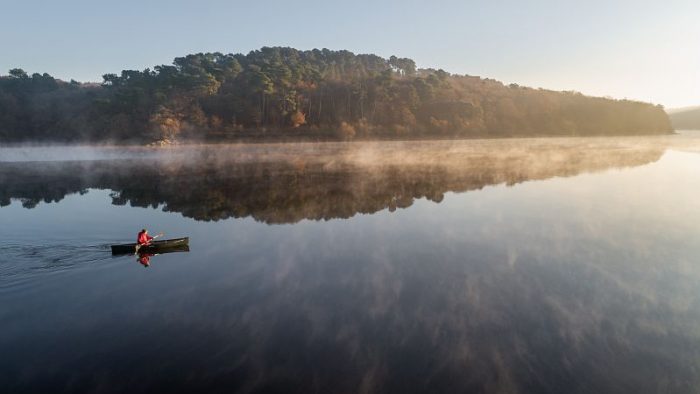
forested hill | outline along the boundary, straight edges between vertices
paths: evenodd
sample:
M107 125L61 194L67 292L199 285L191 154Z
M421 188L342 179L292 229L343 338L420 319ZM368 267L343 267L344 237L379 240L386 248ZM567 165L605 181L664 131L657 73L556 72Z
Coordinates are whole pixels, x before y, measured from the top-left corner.
M700 107L695 107L682 110L678 110L673 112L669 115L672 122L674 128L679 129L687 129L700 130Z
M672 129L669 119L662 107L640 102L590 97L574 92L560 92L528 88L472 76L452 75L442 70L418 69L412 59L360 54L326 49L303 51L290 48L266 47L246 54L202 53L176 58L172 65L162 65L141 71L126 70L118 74L105 74L100 85L57 80L48 74L28 74L20 69L10 70L9 75L0 77L0 141L143 141L169 139L234 138L256 139L283 138L351 139L392 138L449 138L560 135L619 135L669 133Z

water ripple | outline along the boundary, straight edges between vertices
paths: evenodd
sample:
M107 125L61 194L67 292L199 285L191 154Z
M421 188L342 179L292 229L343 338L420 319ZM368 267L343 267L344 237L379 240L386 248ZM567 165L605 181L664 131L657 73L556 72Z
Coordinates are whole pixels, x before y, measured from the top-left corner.
M17 243L0 244L0 290L17 286L29 282L42 276L88 267L93 263L112 259L108 244L88 245L63 244L59 245L37 245Z

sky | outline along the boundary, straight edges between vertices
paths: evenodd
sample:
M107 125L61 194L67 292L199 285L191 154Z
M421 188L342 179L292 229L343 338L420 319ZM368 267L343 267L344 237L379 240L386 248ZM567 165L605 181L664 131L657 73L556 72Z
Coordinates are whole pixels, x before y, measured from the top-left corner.
M590 95L641 100L672 108L700 105L700 0L647 1L643 0L560 0L404 1L356 0L343 2L299 0L292 2L277 1L165 0L89 0L0 0L0 74L5 75L9 69L19 67L30 73L45 72L64 80L101 81L102 74L169 64L176 57L199 52L247 53L263 46L288 46L300 49L324 48L413 58L419 67L441 68L452 73L474 75L527 86L559 90L575 90Z

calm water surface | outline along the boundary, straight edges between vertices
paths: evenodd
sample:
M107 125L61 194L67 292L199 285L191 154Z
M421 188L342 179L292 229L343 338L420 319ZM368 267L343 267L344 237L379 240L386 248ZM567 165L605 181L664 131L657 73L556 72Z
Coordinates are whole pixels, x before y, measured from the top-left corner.
M175 148L166 150L103 148L0 149L0 386L3 392L84 392L397 393L422 392L527 393L690 393L700 387L700 140L690 135L657 138L572 139L346 144L305 144ZM143 226L171 237L190 236L190 252L152 256L147 268L133 255L111 256L109 244L131 241Z

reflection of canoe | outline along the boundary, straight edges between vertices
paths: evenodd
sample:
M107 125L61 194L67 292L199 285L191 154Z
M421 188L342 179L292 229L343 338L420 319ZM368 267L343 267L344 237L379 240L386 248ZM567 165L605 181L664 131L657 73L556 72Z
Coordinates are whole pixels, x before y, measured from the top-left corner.
M188 243L190 238L186 237L184 238L170 239L168 240L152 241L150 245L139 247L138 252L149 253L163 253L171 251L189 251ZM132 254L136 253L136 243L130 243L132 244L111 245L112 254Z

